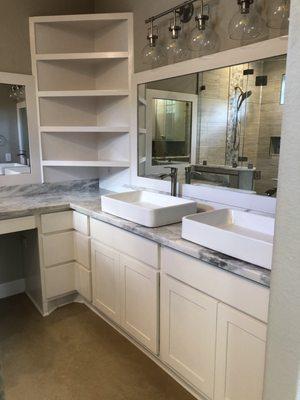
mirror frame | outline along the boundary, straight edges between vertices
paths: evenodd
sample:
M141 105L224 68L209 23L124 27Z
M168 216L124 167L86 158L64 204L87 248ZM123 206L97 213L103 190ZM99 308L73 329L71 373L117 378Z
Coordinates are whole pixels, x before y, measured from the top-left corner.
M28 126L28 134L30 157L30 164L31 172L27 174L10 175L0 176L0 186L7 186L28 184L41 183L42 179L40 156L40 141L37 117L36 94L34 77L31 75L19 74L0 72L0 84L12 84L23 85L25 86L26 106Z
M189 60L134 74L132 85L132 119L131 123L132 127L131 154L131 184L136 186L169 192L169 182L138 176L138 85L160 80L231 66L287 54L288 44L288 36L279 37L232 49ZM195 186L188 184L179 184L179 191L182 195L219 203L221 198L223 204L240 207L263 212L275 213L276 205L276 198L269 197L250 193L246 191L236 189L215 187L202 184Z

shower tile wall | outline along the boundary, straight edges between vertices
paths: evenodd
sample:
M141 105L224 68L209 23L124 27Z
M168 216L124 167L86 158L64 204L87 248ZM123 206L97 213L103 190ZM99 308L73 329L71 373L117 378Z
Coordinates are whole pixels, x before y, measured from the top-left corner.
M285 73L286 69L286 59L278 59L264 62L263 74L268 76L268 85L262 88L262 93L259 136L258 140L257 163L257 169L262 171L262 179L255 182L255 188L259 193L263 193L267 190L277 187L277 180L278 173L279 155L274 155L270 154L270 142L272 137L281 137L281 132L282 116L284 107L280 103L281 88L282 82L282 77Z
M227 124L228 104L228 94L229 76L230 68L221 69L205 72L199 76L201 81L199 84L200 87L204 85L205 89L200 92L199 99L199 113L201 117L199 126L200 140L198 144L197 155L198 153L198 162L207 161L208 164L217 164L224 165L225 161L226 139Z

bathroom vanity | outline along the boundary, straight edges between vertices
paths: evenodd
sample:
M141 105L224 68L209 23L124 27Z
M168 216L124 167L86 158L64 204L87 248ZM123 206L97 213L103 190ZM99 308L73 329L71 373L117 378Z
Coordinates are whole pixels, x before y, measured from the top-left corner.
M69 302L80 300L129 339L197 397L220 400L241 398L249 400L260 400L262 396L264 361L268 309L270 272L260 268L181 239L181 223L154 228L148 228L103 212L101 208L99 195L108 192L86 187L86 191L81 190L49 191L45 194L20 194L11 200L2 198L0 213L0 234L19 231L30 232L37 231L39 254L26 278L26 293L45 317L56 308Z

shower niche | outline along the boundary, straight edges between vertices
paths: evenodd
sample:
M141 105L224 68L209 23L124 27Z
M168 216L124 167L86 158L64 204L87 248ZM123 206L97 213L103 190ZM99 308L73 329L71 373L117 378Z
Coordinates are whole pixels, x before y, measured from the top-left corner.
M276 196L282 117L284 105L286 62L286 55L246 63L142 84L138 89L138 111L139 151L138 164L139 176L161 179L162 168L169 164L178 167L181 182L197 185L201 184L214 185L253 192L262 195Z

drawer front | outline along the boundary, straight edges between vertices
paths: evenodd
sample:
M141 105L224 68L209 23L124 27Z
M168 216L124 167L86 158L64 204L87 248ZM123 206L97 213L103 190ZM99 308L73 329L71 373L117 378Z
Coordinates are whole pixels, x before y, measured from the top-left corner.
M7 234L9 233L22 231L36 228L36 224L35 217L31 216L27 217L25 217L13 219L4 220L0 221L0 234Z
M49 268L45 270L45 283L46 295L47 299L48 299L66 294L76 290L75 285L75 278L74 263L70 263L66 264L53 267Z
M144 238L108 224L91 218L91 237L117 250L149 265L155 268L159 268L159 245L156 243Z
M43 236L42 240L43 242L44 266L47 267L54 265L65 263L75 260L74 251L74 236L73 232L67 232L55 234L47 236Z
M73 213L73 226L75 230L85 235L89 236L90 232L89 225L89 217L83 214L82 214L75 211Z
M90 238L78 232L74 232L74 243L75 259L78 263L82 265L88 269L90 269Z
M162 270L167 274L207 294L264 322L267 322L268 318L269 290L262 286L232 274L228 272L204 262L170 249L168 248L162 248Z
M47 234L45 233L50 233L62 231L69 230L73 229L73 211L68 211L64 212L60 212L56 213L45 214L41 216L41 221L42 233Z

